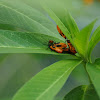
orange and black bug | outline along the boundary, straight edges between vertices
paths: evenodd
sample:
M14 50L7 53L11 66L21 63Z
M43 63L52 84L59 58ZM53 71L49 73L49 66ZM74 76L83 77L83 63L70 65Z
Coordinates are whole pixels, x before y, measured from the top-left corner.
M55 42L51 40L50 39L48 44L50 49L58 53L63 53L65 49L68 49L66 47L68 46L64 43L55 43Z
M55 42L51 40L50 39L48 44L50 49L58 53L62 53L73 54L73 56L76 52L77 53L75 49L72 45L69 40L67 40L69 48L66 47L68 46L64 43L55 43Z
M63 52L64 52L67 53L65 52L72 54L76 54L77 53L75 49L71 43L70 44L70 40L67 40L67 45L68 43L69 48L64 49ZM66 39L66 37L58 26L57 24L57 29L60 35Z
M54 44L54 41L53 40L49 40L48 46L49 45L50 46Z
M57 24L57 29L59 33L62 37L66 39L66 37L58 26Z
M70 40L67 40L67 45L68 43L69 49L71 54L76 54L77 53L75 49L71 43L70 44Z

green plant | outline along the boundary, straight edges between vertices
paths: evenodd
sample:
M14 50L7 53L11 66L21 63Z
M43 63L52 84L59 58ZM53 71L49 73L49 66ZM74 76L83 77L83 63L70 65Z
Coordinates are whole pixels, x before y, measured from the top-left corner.
M49 40L53 40L57 42L65 42L65 39L60 36L55 26L49 19L49 18L44 15L34 8L19 0L20 1L14 0L8 0L10 1L4 0L6 1L2 0L0 2L0 26L2 26L0 30L0 53L34 53L53 54L58 55L63 57L66 56L67 60L66 59L55 63L47 67L41 71L24 85L15 95L12 100L53 100L54 96L58 93L68 78L70 74L74 69L76 67L79 65L83 65L88 75L89 81L90 79L90 84L86 86L87 85L80 86L76 88L69 93L64 97L64 100L99 100L100 94L99 83L100 85L99 77L100 79L100 59L96 59L94 63L92 62L91 57L91 53L96 44L100 41L100 26L97 28L90 39L91 32L95 23L97 19L92 22L84 28L81 30L79 30L72 16L62 7L59 12L55 8L44 7L44 8L52 19L53 19L67 37L71 42L76 49L78 53L76 56L68 54L60 54L53 52L49 49L47 49L48 47L48 42ZM74 59L69 59L71 57ZM14 5L15 3L16 1L16 5Z

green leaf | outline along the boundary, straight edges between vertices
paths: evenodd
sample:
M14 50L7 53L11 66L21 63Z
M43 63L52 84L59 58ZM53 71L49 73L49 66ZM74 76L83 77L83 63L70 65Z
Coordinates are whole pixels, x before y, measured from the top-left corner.
M65 13L66 14L65 21L62 21L66 23L64 23L66 27L69 31L71 34L72 38L76 37L77 34L78 36L79 31L78 27L74 19L70 14L67 10Z
M59 26L62 31L67 36L67 38L69 38L70 39L71 37L70 37L70 34L68 30L61 19L61 18L64 20L64 18L63 18L64 16L59 16L61 14L62 15L62 13L59 12L59 13L58 12L54 11L54 9L53 10L47 7L47 6L45 6L43 4L44 8L49 15L56 23ZM62 17L60 18L60 17Z
M60 55L60 57L63 56L61 57L68 58L73 58L77 59L78 57L74 55L66 54L68 53L64 54L57 53L51 50L48 45L49 40L53 40L57 42L62 41L60 40L54 36L54 37L49 35L36 33L26 32L19 32L4 30L0 30L0 53L36 53L51 54Z
M49 15L56 23L60 28L65 35L66 35L68 39L72 40L72 36L74 39L74 36L76 36L78 32L79 34L79 30L73 18L69 13L64 7L59 5L60 4L57 5L56 3L55 7L49 7L48 5L48 7L44 5L43 5L45 10L46 10Z
M88 56L90 60L91 58L90 59L91 53L96 44L100 41L100 25L95 31L93 34L89 43L88 50Z
M95 88L100 98L100 57L99 60L98 58L94 64L92 64L88 63L87 66L87 70L91 79L91 81L92 81Z
M74 41L74 43L79 54L86 60L87 60L87 56L88 54L87 53L89 41L90 35L94 25L97 19L95 20L84 28L80 31L80 34L78 34Z
M78 87L77 87L70 92L65 96L63 100L99 100L99 98L93 86L91 85L87 86L89 85L83 85Z
M46 18L48 17L44 15L33 7L29 6L29 5L24 3L24 1L18 0L0 0L0 23L3 24L11 25L16 28L20 30L18 31L29 32L33 32L43 34L49 35L53 36L52 35L59 38L60 39L64 41L64 40L57 32L56 26L48 19L50 18ZM16 2L16 6L15 4Z
M14 54L11 53L7 54L0 54L0 80L3 80L1 81L0 82L0 100L6 99L13 100L11 99L18 90L20 88L31 78L37 73L48 65L48 63L54 62L59 60L61 60L57 58L57 55L55 56L54 54L53 56L51 55L35 54L24 54L20 53ZM63 55L65 56L60 55L58 55L61 58L66 59L69 56ZM74 57L72 55L72 58L68 58L71 59ZM67 57L65 58L63 57Z
M53 36L49 35L36 33L24 32L17 32L4 30L0 30L0 53L48 53L48 55L51 51L51 54L53 53L54 54L56 53L52 51L48 48L48 41L51 40L55 40L56 42L60 41L62 41L57 38Z
M25 100L23 99L30 100L44 100L45 97L45 100L52 100L53 98L59 91L64 84L70 74L75 67L83 61L77 60L63 60L58 62L54 64L53 64L48 67L44 69L35 76L20 89L16 94L13 99L14 100Z

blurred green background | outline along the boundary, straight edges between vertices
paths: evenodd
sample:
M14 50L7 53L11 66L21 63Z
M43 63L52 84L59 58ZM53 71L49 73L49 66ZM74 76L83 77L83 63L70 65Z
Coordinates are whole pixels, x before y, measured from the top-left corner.
M18 89L29 80L36 74L44 68L58 61L63 59L67 59L66 57L54 55L36 54L0 54L0 100L11 100L11 99ZM94 0L93 3L88 4L83 1L85 0L56 0L56 2L60 2L63 5L67 7L71 14L75 19L76 22L80 30L85 26L87 25L93 20L100 17L100 1L98 0ZM75 87L79 85L86 84L88 84L88 81L87 74L86 74L82 65L80 65L74 70L67 81L64 86L55 98L55 100L62 100L63 96L68 92ZM99 53L100 47L100 43L98 43L94 49L92 53L92 59L94 60L99 57L100 57L100 51ZM34 7L44 13L43 10L40 5L39 0L38 0L36 1L35 2ZM33 1L31 0L25 0L23 1L32 6L33 6ZM98 20L94 27L93 32L100 24L100 20ZM51 4L52 6L52 2L50 2Z

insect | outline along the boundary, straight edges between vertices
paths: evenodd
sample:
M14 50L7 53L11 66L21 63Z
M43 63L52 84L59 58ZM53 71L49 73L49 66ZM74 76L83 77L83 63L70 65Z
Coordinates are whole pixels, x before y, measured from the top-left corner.
M68 46L64 43L58 43L60 42L56 43L55 42L51 40L50 39L48 44L50 49L58 53L64 53L64 51L65 49L69 49L65 47L67 47ZM68 50L66 50L66 51L67 51Z
M57 24L57 29L59 33L62 37L66 39L66 37L58 26Z
M70 40L67 40L67 43L69 47L69 52L72 54L76 54L77 53L75 49L71 43L70 44Z
M67 40L67 42L69 49L68 48L63 50L63 52L66 52L72 54L76 54L77 53L75 49L71 43L70 44L70 40ZM57 29L59 33L62 37L66 39L66 37L61 30L57 24Z

